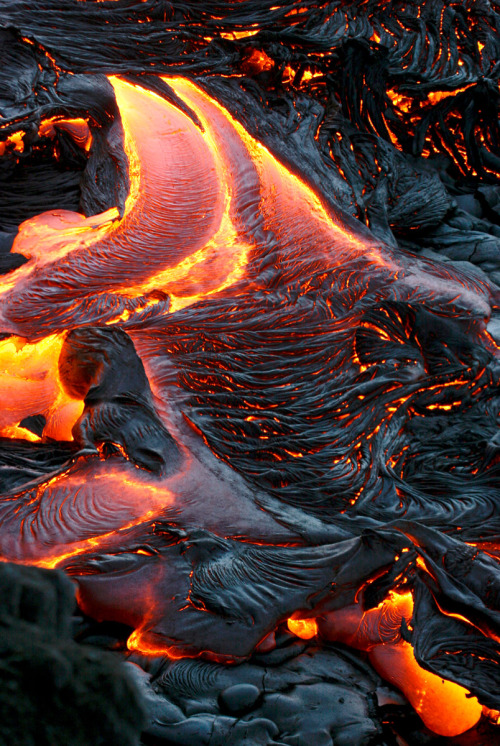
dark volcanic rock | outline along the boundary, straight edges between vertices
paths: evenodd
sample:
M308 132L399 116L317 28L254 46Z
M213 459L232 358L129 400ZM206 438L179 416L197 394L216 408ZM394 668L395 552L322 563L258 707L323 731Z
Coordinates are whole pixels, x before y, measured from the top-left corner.
M231 714L238 715L244 714L252 709L258 701L261 693L257 687L251 684L243 684L245 683L232 686L222 691L219 699L221 707Z
M101 651L76 644L70 637L71 614L74 607L74 586L61 572L4 564L0 568L0 744L22 746L132 746L138 744L143 715L137 691L121 662Z
M122 144L123 132L111 84L104 75L87 76L61 72L39 44L31 41L15 28L0 28L0 55L5 63L0 72L0 106L2 122L2 141L14 132L22 132L22 142L15 150L10 146L0 153L0 187L3 193L0 208L0 232L12 233L22 221L47 210L57 208L82 211L87 215L94 215L116 205L122 213L129 186L128 163ZM48 138L43 135L39 125L52 118L69 119L81 118L87 120L92 139L88 152L75 144L67 132L57 127ZM23 260L17 258L8 265L0 259L0 273L15 269ZM0 235L0 254L2 242Z
M148 724L145 729L145 742L153 744L179 744L183 746L223 746L245 744L256 746L320 746L356 746L385 743L376 693L381 681L362 660L340 647L329 646L321 650L314 645L296 646L289 634L279 632L278 645L289 651L288 659L276 665L274 656L258 655L243 665L226 667L213 663L192 659L165 661L150 678L137 664L130 667L140 687L148 710ZM141 664L145 661L133 655Z
M118 444L122 446L128 457L140 466L156 473L161 473L178 464L181 459L174 441L158 417L154 409L149 385L142 362L138 356L131 340L121 329L105 327L83 327L71 331L65 341L59 360L59 368L62 384L71 396L84 399L85 405L84 411L72 430L75 441L85 449L96 452L96 446L100 444Z

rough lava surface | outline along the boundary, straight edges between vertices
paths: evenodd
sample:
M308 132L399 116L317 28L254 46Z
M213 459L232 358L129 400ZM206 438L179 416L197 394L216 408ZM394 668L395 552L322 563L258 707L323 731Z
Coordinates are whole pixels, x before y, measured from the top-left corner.
M16 3L0 0L3 64L0 76L0 549L3 561L63 570L74 580L81 638L125 653L149 714L143 743L321 744L416 743L425 733L454 738L474 727L478 739L500 716L499 426L500 318L498 68L498 12L488 3L269 3L264 0L206 5L124 0Z

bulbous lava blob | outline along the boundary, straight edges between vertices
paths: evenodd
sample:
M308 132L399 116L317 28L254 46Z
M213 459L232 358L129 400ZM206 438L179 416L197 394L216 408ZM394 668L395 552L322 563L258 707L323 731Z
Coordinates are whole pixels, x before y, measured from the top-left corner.
M71 331L66 338L58 361L60 381L69 396L84 400L84 411L72 429L75 440L81 447L97 454L100 446L107 444L117 449L127 458L137 465L160 476L180 469L181 456L175 443L155 412L148 380L142 362L138 356L131 340L121 329L112 326L103 328L85 327Z
M443 679L419 666L415 658L412 647L408 642L400 641L399 643L376 645L369 655L370 662L382 677L401 690L418 713L427 727L436 734L448 737L460 735L476 725L482 715L482 708L476 697L471 696L465 688L453 682Z

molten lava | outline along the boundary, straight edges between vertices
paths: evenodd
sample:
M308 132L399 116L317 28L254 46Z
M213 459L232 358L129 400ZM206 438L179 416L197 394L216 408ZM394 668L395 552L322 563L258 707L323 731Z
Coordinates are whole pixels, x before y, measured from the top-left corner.
M12 249L29 260L0 281L1 331L12 334L0 343L2 378L0 437L35 440L43 448L56 441L74 442L63 468L45 470L0 503L0 545L3 559L66 569L78 579L80 607L95 619L118 621L134 627L128 649L151 655L200 656L225 662L241 661L262 643L272 647L275 627L287 618L289 630L304 639L321 638L367 651L375 670L402 690L429 728L442 735L456 735L474 726L482 707L466 688L422 668L400 630L414 618L414 596L395 591L402 574L414 581L417 564L403 564L418 543L391 523L400 517L453 527L468 508L457 499L419 489L417 468L430 441L455 420L437 419L466 410L476 422L498 369L498 349L484 329L494 300L490 285L451 268L396 252L361 228L282 163L201 86L176 75L162 78L182 107L145 88L112 75L129 165L130 192L122 216L116 207L92 217L54 209L23 222ZM49 118L42 123L38 134L51 138L60 127L90 153L94 144L86 120ZM365 612L353 594L399 564L381 604ZM34 414L46 418L41 441L20 423ZM274 67L260 51L246 60L264 73ZM406 98L394 92L391 102L406 114L412 109ZM489 468L474 450L473 475ZM489 643L493 638L486 624L472 626ZM334 610L326 607L337 592L346 596ZM6 147L19 151L23 140L11 137ZM304 69L302 79L310 81L316 74ZM443 449L445 463L456 457Z
M0 282L0 317L3 329L17 335L30 334L35 316L39 333L54 333L75 324L110 323L152 312L163 316L169 305L159 301L157 291L171 295L172 311L228 289L242 281L258 283L265 262L281 273L281 283L323 267L342 267L358 259L385 283L397 278L410 295L416 282L432 291L438 279L431 267L414 261L412 267L369 237L359 236L339 212L332 212L305 183L288 171L225 110L193 83L177 78L165 79L203 124L203 131L182 111L158 95L112 77L123 123L131 187L122 219L114 209L92 218L57 210L30 219L22 225L12 250L30 259ZM449 283L449 300L461 302L475 313L489 314L487 294L468 291L460 281Z
M0 437L24 438L28 440L40 440L32 432L20 426L20 422L26 417L41 413L45 417L44 437L65 441L73 439L72 428L83 411L83 401L70 397L64 390L59 379L58 362L65 334L53 334L36 343L31 344L25 339L12 337L0 342Z
M443 736L455 736L468 730L477 723L482 713L482 708L475 697L471 697L467 689L437 676L418 665L411 645L401 637L401 623L411 624L413 609L413 599L410 592L400 594L393 593L377 607L363 612L360 603L332 612L317 620L319 633L327 640L342 642L359 649L368 651L370 660L382 677L401 689L429 729Z

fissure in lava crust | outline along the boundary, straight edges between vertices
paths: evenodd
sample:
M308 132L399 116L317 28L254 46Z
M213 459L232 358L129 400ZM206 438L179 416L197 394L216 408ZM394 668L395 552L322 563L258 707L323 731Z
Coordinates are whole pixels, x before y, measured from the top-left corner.
M75 589L82 626L110 629L126 646L149 713L143 743L370 744L420 743L423 737L483 733L493 742L500 709L500 394L500 169L499 92L500 12L495 2L253 0L169 3L158 0L0 0L0 553L2 561L66 571Z

